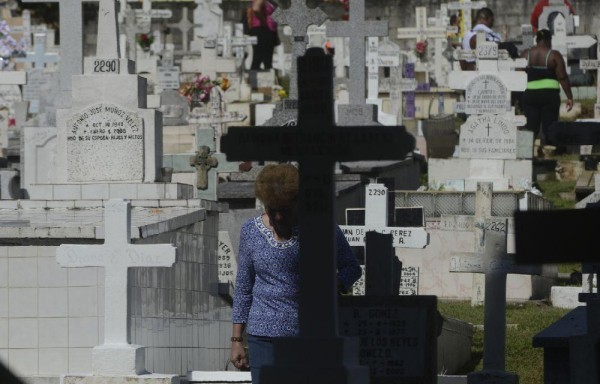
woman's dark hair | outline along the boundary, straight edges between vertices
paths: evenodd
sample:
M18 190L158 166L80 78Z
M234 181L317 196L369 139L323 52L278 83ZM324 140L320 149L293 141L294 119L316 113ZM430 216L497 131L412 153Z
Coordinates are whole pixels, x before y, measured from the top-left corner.
M536 34L536 42L538 43L541 41L545 41L549 43L551 43L552 39L552 35L550 31L547 29L540 29L542 30L538 30Z
M458 20L458 16L456 14L452 14L454 15L451 15L449 22L450 25L454 25Z

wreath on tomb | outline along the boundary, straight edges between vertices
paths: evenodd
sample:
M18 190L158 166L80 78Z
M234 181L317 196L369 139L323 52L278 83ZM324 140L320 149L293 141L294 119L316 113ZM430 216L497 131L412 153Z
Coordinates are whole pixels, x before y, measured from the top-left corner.
M203 75L199 72L193 82L182 84L179 91L182 96L186 97L190 106L198 106L201 104L206 104L210 99L211 90L217 85L222 91L226 91L231 85L229 80L225 77L211 80L209 76Z
M415 48L415 55L420 59L424 59L427 53L427 48L428 44L427 40L417 41Z
M137 35L136 40L139 46L145 51L149 51L151 46L154 42L154 35L144 33L142 34Z

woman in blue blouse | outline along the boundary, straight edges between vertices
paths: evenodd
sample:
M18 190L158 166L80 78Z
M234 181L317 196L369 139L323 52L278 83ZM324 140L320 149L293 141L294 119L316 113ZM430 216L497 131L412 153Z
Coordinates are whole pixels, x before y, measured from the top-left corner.
M261 366L273 364L273 339L279 337L291 337L299 335L298 309L299 283L299 246L296 199L298 194L299 176L296 168L291 164L266 165L257 178L255 186L256 197L264 204L266 213L247 221L243 226L241 231L237 278L234 296L231 360L237 369L251 368L253 384L259 384L258 370ZM341 230L336 228L337 248L338 284L340 290L346 292L361 275L360 266ZM249 365L242 341L242 333L247 330L249 353L252 361Z

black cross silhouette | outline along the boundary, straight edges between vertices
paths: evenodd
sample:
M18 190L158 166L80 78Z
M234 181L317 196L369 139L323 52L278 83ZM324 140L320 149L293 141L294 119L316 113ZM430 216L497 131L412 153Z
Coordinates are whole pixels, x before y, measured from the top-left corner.
M281 127L230 127L228 134L221 139L221 147L228 160L297 161L299 165L300 181L299 207L300 247L300 276L311 276L300 280L299 318L300 322L300 336L311 337L334 337L337 333L337 297L336 282L334 201L335 195L334 166L337 161L380 160L402 159L415 148L415 139L401 126L336 126L334 120L333 75L332 58L319 48L310 48L304 56L298 58L298 84L299 98L297 126Z

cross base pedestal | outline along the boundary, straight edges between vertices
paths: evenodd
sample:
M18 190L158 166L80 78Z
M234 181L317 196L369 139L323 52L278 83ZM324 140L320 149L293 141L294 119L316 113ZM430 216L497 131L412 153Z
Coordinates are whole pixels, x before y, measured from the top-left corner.
M358 360L359 353L358 349L359 343L358 338L344 338L340 337L318 338L298 337L300 338L287 338L277 339L274 344L275 352L275 362L273 366L263 367L261 371L261 383L270 384L303 384L307 383L316 384L364 384L369 383L369 368L365 366L360 366Z
M92 353L92 370L94 375L116 375L120 376L137 375L141 375L147 372L145 368L145 348L139 345L123 344L105 344L94 347Z
M511 372L501 371L487 370L469 373L467 379L467 384L519 384L519 378L517 374Z
M346 126L359 125L380 125L377 118L378 114L377 106L370 104L361 104L357 105L351 104L338 105L338 125Z

